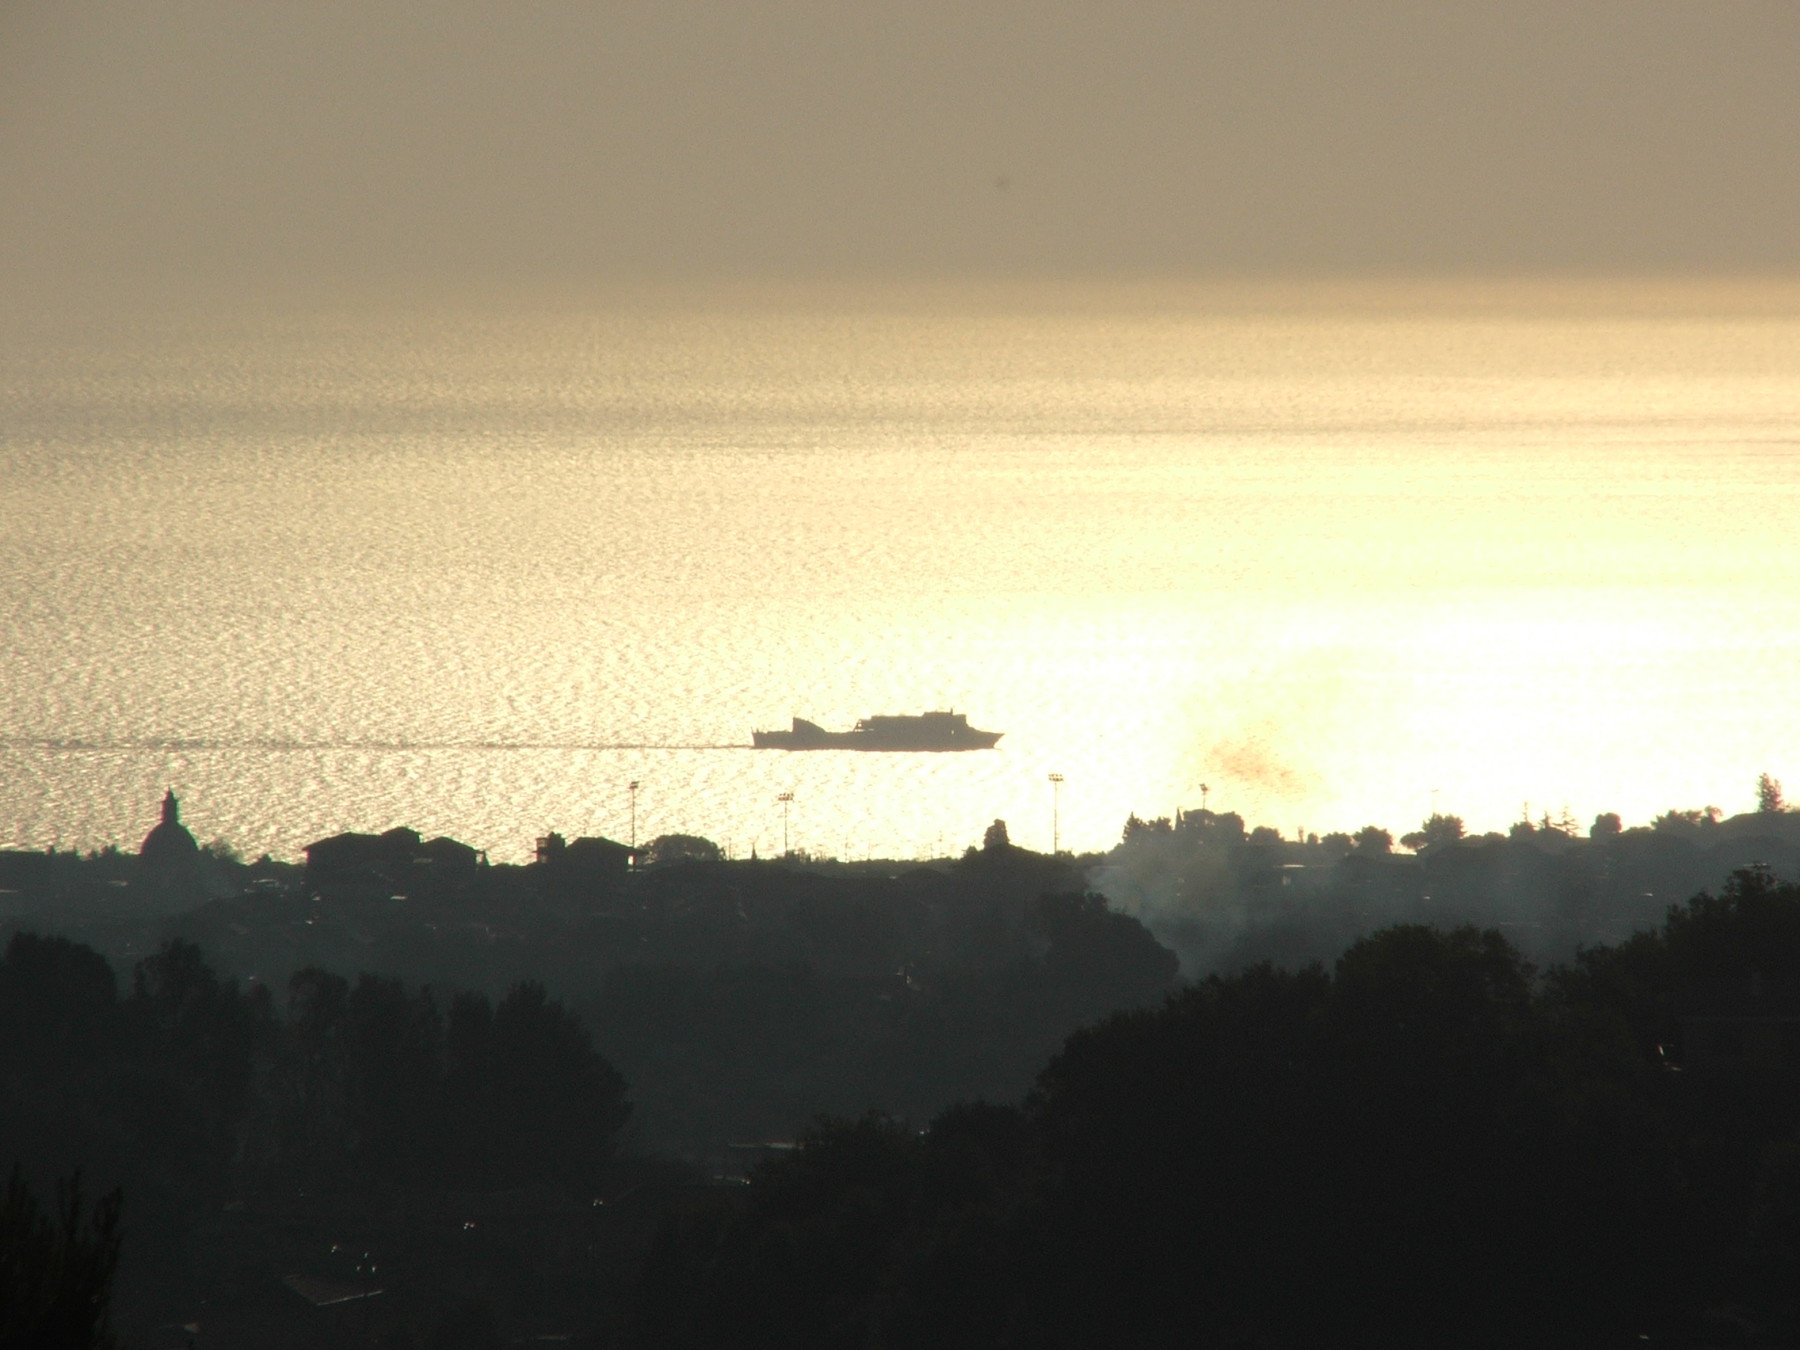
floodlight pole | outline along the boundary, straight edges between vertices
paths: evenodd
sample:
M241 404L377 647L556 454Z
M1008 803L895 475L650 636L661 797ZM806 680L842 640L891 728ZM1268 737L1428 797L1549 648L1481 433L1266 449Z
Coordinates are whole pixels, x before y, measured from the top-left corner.
M1060 852L1060 832L1059 805L1060 787L1064 780L1064 775L1059 772L1053 772L1048 775L1048 781L1052 784L1053 796L1053 845L1052 854L1056 857Z
M777 800L783 805L783 857L788 856L790 852L789 841L789 813L794 797L794 793L790 791L778 794Z
M640 784L638 780L631 780L628 784L628 789L630 805L630 845L634 853L636 848L636 799Z

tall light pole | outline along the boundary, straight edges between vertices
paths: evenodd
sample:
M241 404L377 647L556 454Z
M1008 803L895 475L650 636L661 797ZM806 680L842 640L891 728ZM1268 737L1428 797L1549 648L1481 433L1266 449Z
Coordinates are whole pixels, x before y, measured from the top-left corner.
M1059 807L1060 786L1064 781L1064 775L1059 772L1053 772L1048 775L1048 781L1052 784L1053 796L1053 856L1060 854Z
M636 848L636 797L640 787L639 781L631 780L628 784L628 789L630 805L630 845L634 853Z
M789 856L789 813L794 797L794 793L789 791L778 794L777 800L783 805L783 857Z

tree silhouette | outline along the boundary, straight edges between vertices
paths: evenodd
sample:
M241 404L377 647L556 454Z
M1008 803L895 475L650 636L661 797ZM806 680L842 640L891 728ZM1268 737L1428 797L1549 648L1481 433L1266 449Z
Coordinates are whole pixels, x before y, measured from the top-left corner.
M57 1073L100 1056L117 1037L118 1004L114 971L97 952L64 938L18 933L11 938L0 966L0 1075L18 1071L34 1077Z
M1416 852L1421 852L1450 846L1462 839L1465 832L1463 820L1457 816L1434 813L1421 824L1419 830L1404 835L1400 841L1403 846Z
M241 994L234 983L220 982L195 944L177 938L136 965L133 990L123 1010L143 1060L158 1065L178 1090L179 1104L205 1138L202 1148L218 1157L227 1156L248 1099L252 1058L268 1008L266 1002L254 1003Z
M724 850L716 843L701 836L677 833L658 836L645 846L643 857L645 866L660 866L681 863L716 863L724 860Z
M443 1023L428 989L409 997L400 979L364 974L345 1004L350 1035L343 1067L346 1120L359 1166L370 1173L416 1182L435 1177L441 1164L441 1130L437 1125L443 1051Z
M1048 895L1039 899L1036 926L1049 943L1044 966L1050 978L1083 992L1096 1006L1096 1011L1139 1003L1168 992L1179 971L1179 960L1134 917L1111 910L1104 896L1092 892L1083 894Z
M1786 810L1781 783L1766 771L1758 776L1757 785L1758 811L1764 813L1778 813Z
M613 1138L631 1114L623 1079L609 1062L596 1053L582 1023L537 983L517 984L495 1009L479 994L460 995L453 1003L445 1038L449 1063L445 1087L445 1113L451 1122L454 1166L480 1184L507 1187L539 1183L589 1188L612 1157Z
M58 1185L56 1215L46 1216L14 1165L0 1209L0 1350L110 1350L116 1343L109 1326L110 1289L119 1254L121 1193L114 1189L89 1210L82 1195L80 1171Z

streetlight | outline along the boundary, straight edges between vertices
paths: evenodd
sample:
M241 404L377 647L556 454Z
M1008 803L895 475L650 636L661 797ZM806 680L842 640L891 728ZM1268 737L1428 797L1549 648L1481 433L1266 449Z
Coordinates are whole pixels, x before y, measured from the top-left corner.
M636 797L640 787L639 781L631 780L628 784L628 789L630 804L630 845L634 852L636 847Z
M1053 794L1053 856L1060 854L1059 813L1059 801L1060 787L1064 780L1064 775L1059 772L1053 772L1048 775L1048 781L1052 784Z
M788 856L790 852L789 845L789 813L794 797L794 793L790 791L778 794L777 801L783 805L783 857Z

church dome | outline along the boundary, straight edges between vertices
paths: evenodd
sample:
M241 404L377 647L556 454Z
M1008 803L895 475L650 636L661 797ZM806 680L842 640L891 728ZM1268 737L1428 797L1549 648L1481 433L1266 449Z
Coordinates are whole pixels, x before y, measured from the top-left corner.
M160 821L145 838L138 854L143 864L160 871L176 871L191 868L198 858L198 846L191 833L179 821L179 801L170 789L163 800Z

